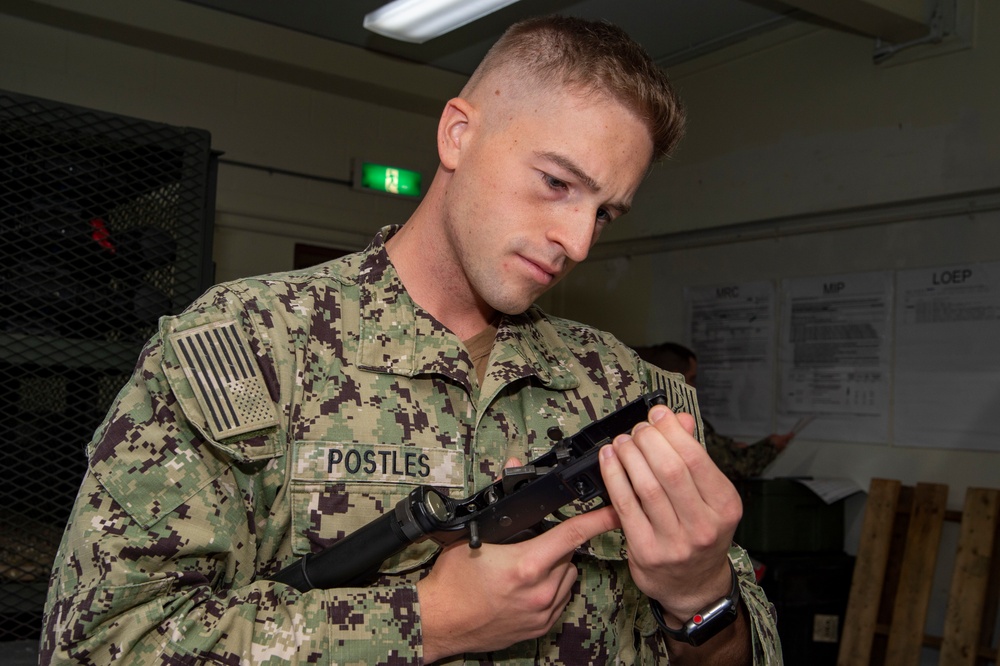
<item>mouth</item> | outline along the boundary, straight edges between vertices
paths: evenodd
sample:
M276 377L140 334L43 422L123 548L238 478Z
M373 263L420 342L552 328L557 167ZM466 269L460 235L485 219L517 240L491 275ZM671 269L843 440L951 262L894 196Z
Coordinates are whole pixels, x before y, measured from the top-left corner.
M519 255L523 263L527 266L532 278L536 281L544 285L551 284L559 273L559 269L552 266L546 263L542 263L528 258L522 255Z

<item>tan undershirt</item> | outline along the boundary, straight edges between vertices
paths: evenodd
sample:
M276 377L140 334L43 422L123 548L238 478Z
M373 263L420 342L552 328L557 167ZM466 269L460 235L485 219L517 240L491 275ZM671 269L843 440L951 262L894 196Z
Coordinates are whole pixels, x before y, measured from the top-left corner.
M483 382L493 344L497 333L498 328L495 321L468 340L462 341L469 353L477 375L480 387Z

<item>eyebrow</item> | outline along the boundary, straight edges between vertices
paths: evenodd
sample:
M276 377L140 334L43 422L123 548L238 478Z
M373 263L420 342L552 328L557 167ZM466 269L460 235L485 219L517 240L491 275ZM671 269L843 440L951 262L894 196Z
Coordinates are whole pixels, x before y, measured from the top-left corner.
M558 153L545 151L535 153L539 157L550 161L565 169L571 173L585 185L590 190L594 192L600 192L601 188L600 184L596 181L574 162L567 157ZM609 206L614 208L618 211L620 215L624 215L630 210L631 206L628 202L608 202Z

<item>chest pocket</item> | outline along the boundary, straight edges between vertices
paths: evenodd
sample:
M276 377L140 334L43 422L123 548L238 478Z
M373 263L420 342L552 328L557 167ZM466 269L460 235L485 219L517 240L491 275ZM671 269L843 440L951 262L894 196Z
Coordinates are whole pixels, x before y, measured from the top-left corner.
M389 512L418 485L432 485L457 497L464 490L466 474L463 452L439 448L425 449L413 446L377 445L323 441L297 441L294 446L293 467L290 480L293 539L293 553L301 555L328 547L370 522ZM384 573L399 573L411 570L427 562L439 548L433 541L426 540L412 545L385 561L380 569Z

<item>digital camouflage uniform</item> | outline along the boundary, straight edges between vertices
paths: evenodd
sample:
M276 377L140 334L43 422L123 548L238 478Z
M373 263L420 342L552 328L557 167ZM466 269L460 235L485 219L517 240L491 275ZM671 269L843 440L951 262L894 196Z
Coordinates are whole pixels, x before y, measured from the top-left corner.
M654 376L628 348L604 333L531 310L502 320L482 388L460 342L407 296L381 243L385 229L368 250L311 269L215 286L180 316L165 318L89 447L90 464L58 556L51 583L42 642L42 663L129 664L421 664L421 610L414 583L430 566L437 547L430 541L411 546L387 562L371 587L300 591L265 579L301 555L327 546L388 510L416 484L434 484L461 498L496 480L509 455L528 460L551 448L545 432L554 425L568 435L650 390ZM571 664L666 663L664 640L658 635L646 601L630 579L620 531L598 537L576 555L580 578L563 616L548 635L493 653L455 657L450 663ZM756 664L780 664L773 610L756 584L745 552L732 550L753 629ZM214 378L191 369L212 361L211 340L223 365L240 375ZM671 376L671 399L693 410L691 390Z
M780 452L767 438L750 445L739 445L734 438L723 435L717 432L706 419L704 422L705 442L709 455L723 473L730 479L735 481L759 476L769 464L775 460Z

